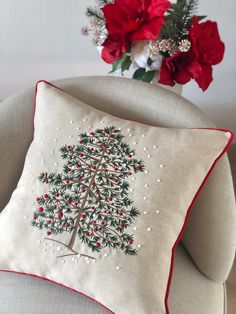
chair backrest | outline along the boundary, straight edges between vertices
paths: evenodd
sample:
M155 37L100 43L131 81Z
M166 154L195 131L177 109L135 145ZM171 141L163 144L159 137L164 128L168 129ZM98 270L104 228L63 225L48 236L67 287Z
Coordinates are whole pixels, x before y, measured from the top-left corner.
M213 123L199 110L187 100L158 86L121 78L109 77L79 77L60 80L53 83L71 95L94 107L119 117L145 123L156 126L184 128L195 128L214 127ZM188 226L184 234L182 241L198 268L208 277L219 282L225 282L232 265L236 246L236 215L234 194L231 174L227 155L220 160L209 179L192 210ZM33 138L33 115L34 89L31 88L21 94L13 96L4 101L0 106L0 161L1 169L0 192L0 211L9 200L20 176L27 150Z

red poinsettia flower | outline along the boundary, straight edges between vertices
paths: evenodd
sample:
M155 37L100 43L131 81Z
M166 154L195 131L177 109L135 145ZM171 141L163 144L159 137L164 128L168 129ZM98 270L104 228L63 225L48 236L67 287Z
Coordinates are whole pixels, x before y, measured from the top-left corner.
M189 30L189 39L191 43L191 49L187 52L178 52L171 57L164 59L160 71L160 77L159 82L163 84L173 86L175 83L184 84L193 79L195 79L199 86L203 91L207 89L212 81L212 66L222 61L224 53L224 45L219 36L216 22L208 21L200 24L196 16L194 18L193 23Z
M104 60L106 62L111 64L122 56L126 51L128 47L128 45L126 41L125 40L124 36L116 35L109 35L108 37L103 44L104 48L102 50L102 57Z
M102 8L104 14L108 36L103 45L103 51L102 56L105 62L112 63L121 57L125 51L129 49L134 41L145 40L153 40L157 39L160 29L164 22L164 14L171 4L168 0L115 0L114 3L108 4Z
M194 51L197 60L202 69L201 72L195 79L201 89L206 90L212 81L212 65L215 65L221 62L223 58L225 49L224 44L221 40L219 34L216 22L208 21L203 23L199 23L198 19L195 15L194 21L189 31L189 39L192 45L192 50Z
M173 86L177 83L180 84L185 84L191 80L192 78L196 78L201 72L201 68L197 62L195 54L191 51L185 53L179 52L176 53L172 56L168 58L163 59L162 65L160 70L160 74L159 83L166 85Z

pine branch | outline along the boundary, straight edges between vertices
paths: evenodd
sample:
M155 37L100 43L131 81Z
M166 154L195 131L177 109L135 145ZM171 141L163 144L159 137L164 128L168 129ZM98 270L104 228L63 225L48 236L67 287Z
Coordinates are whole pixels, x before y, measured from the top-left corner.
M111 0L97 0L97 2L99 6L99 7L103 7L110 3L113 3L115 1Z
M87 17L91 18L95 18L101 21L104 21L104 17L102 12L99 8L95 7L89 7L86 9L86 13Z
M198 4L198 0L177 0L177 2L170 7L167 12L167 16L165 18L165 22L161 30L160 37L162 39L170 39L174 40L174 42L178 44L181 39L186 38L186 37L188 33L189 24L192 20L192 18L197 8Z

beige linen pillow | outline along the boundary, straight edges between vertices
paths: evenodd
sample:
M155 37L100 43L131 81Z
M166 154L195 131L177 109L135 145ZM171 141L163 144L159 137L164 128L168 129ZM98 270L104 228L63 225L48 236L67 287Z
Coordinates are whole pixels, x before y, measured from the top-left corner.
M185 228L191 207L216 162L228 148L233 138L231 131L209 129L175 129L155 127L121 119L95 109L68 95L49 83L42 81L37 84L34 139L28 151L22 175L9 203L0 215L0 270L28 274L52 281L74 290L98 302L113 313L127 314L168 313L168 297L173 269L175 249Z

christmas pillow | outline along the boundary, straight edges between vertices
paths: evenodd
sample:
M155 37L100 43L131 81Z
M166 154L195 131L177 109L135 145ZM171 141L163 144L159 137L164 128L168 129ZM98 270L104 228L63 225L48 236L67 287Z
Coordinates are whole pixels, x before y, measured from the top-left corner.
M232 140L232 132L223 130L191 129L176 129L160 128L120 119L95 109L75 99L47 82L38 82L34 122L35 128L34 139L28 151L22 175L9 203L0 215L0 270L26 274L40 277L61 284L98 302L111 312L125 314L168 313L168 299L176 246L183 232L192 205L216 162L228 148Z

